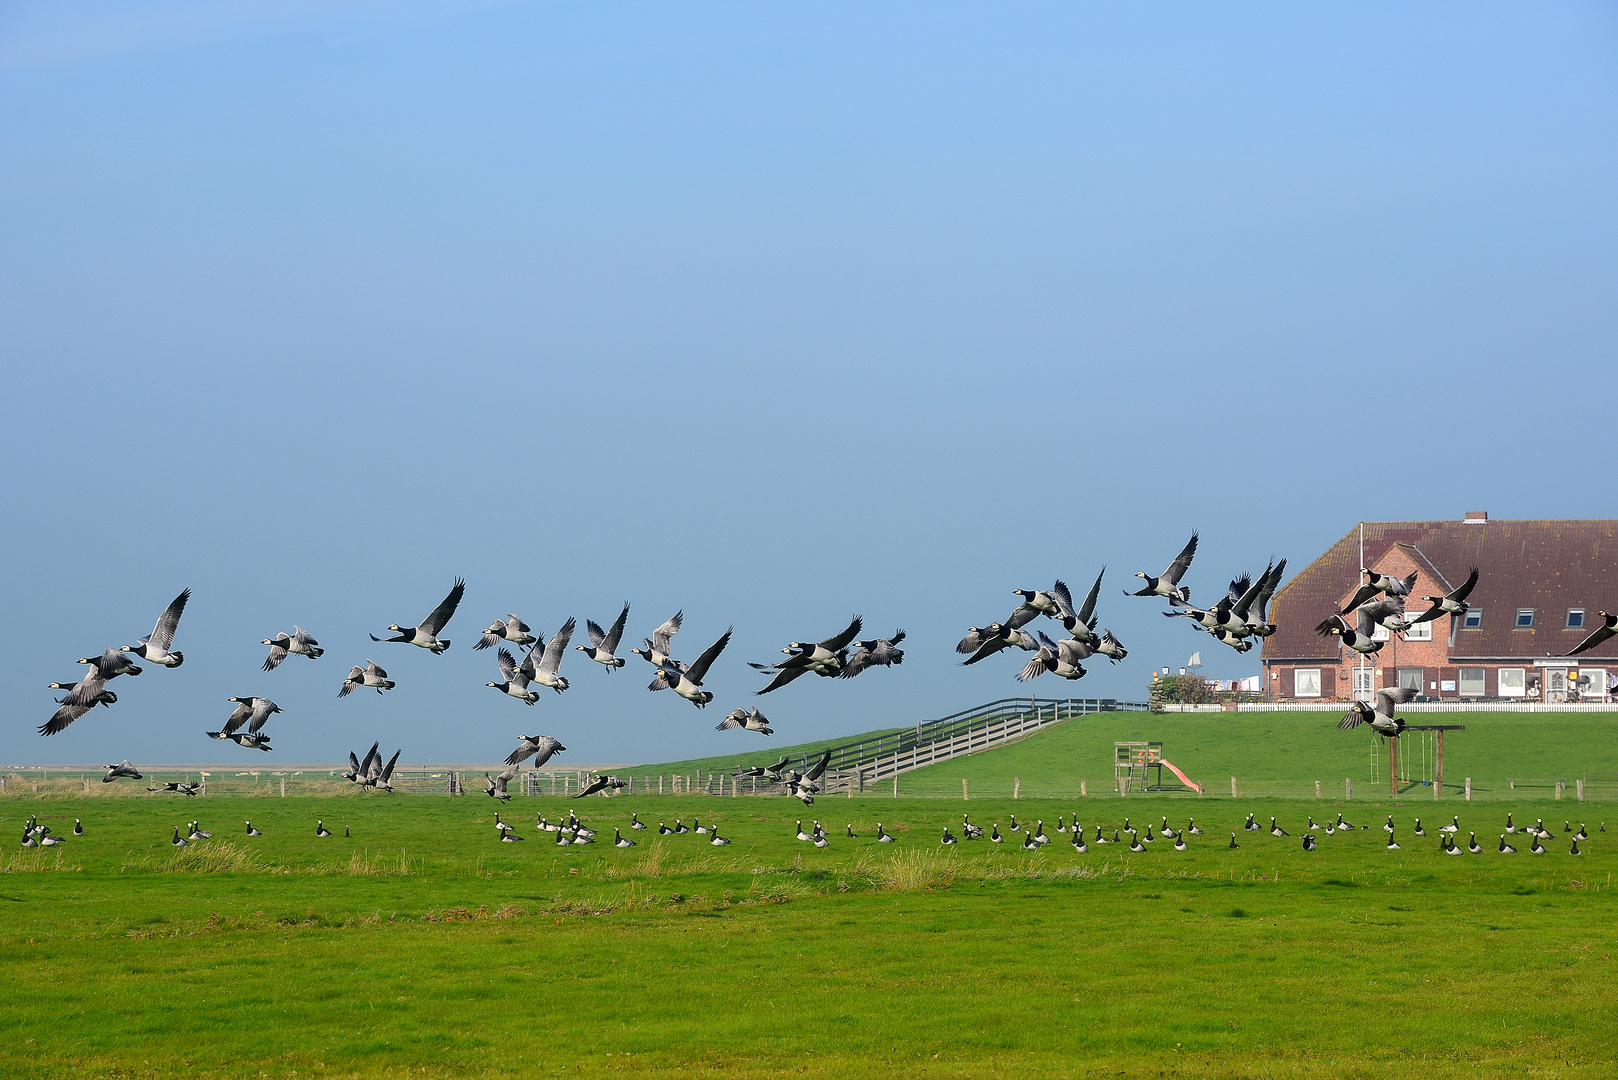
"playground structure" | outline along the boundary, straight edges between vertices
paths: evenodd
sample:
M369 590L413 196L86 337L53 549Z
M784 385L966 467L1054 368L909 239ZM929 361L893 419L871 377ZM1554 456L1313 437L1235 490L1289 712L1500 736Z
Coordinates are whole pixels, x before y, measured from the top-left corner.
M1163 757L1162 741L1115 741L1115 783L1120 794L1126 794L1133 788L1140 791L1172 791L1189 790L1201 795L1204 788L1188 778L1179 768ZM1165 767L1179 780L1177 784L1165 785L1161 773ZM1155 769L1155 779L1151 774Z
M1387 772L1390 793L1396 795L1414 786L1425 785L1431 787L1435 798L1439 797L1443 786L1444 752L1444 736L1446 731L1465 731L1466 725L1407 725L1398 737L1382 737L1388 752ZM1373 783L1380 782L1380 749L1373 743L1371 754L1371 774Z

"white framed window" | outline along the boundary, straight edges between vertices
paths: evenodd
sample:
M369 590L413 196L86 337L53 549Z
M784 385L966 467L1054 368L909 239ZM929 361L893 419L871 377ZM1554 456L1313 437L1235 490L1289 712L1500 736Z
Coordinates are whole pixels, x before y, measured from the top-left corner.
M1583 628L1585 624L1585 609L1581 608L1571 608L1567 610L1566 621L1566 628L1575 629Z
M1294 669L1294 697L1321 697L1321 686L1320 669Z
M1531 608L1522 608L1517 610L1515 623L1514 624L1515 628L1531 628L1534 624L1535 610Z
M1588 700L1595 700L1604 699L1608 692L1607 670L1602 668L1580 668L1579 673L1579 683L1582 697Z
M1458 671L1458 678L1459 694L1464 697L1483 697L1485 692L1485 673L1483 667L1460 667Z
M1431 641L1433 621L1428 621L1411 626L1404 635L1406 641Z
M1462 629L1481 629L1483 622L1483 609L1479 608L1470 608L1465 614L1463 618L1462 625Z
M1356 700L1365 701L1370 701L1374 695L1376 687L1377 669L1373 667L1361 668L1357 666L1352 669L1352 678L1353 696Z
M1424 668L1399 668L1398 673L1398 687L1413 689L1419 693L1424 693Z
M1526 691L1525 668L1500 668L1497 673L1498 679L1498 694L1502 697L1525 697Z

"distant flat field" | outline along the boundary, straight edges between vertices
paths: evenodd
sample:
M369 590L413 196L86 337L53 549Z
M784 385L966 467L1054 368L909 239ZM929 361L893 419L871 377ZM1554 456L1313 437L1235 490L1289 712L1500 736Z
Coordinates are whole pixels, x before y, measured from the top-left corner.
M1139 855L1118 843L1077 855L1053 818L1070 805L1002 799L822 799L809 809L783 798L516 799L501 808L482 796L332 797L5 799L0 808L14 845L0 858L0 995L9 1030L0 1044L0 1074L11 1076L495 1076L612 1073L717 1076L1091 1076L1340 1077L1611 1076L1618 1035L1614 869L1618 867L1618 802L1446 803L1416 838L1409 803L1147 797L1075 803L1089 835L1194 815L1206 832L1181 853L1159 838ZM1519 824L1541 816L1556 832L1546 854L1496 852L1507 809ZM599 833L596 845L559 847L533 821L575 809ZM88 833L50 850L16 848L25 816L36 814L62 836L82 817ZM1441 855L1434 829L1456 812L1487 853ZM1333 821L1339 810L1360 827L1303 852L1298 837L1308 817ZM960 836L963 811L1012 842L939 845L944 825ZM1011 815L1044 817L1049 846L1025 853ZM717 824L732 845L714 848L699 834L657 836L656 824ZM172 848L173 828L198 817L214 838ZM819 813L832 837L824 851L792 838ZM1279 820L1291 837L1239 830L1247 812ZM627 851L610 845L635 812L650 826ZM502 845L491 822L498 808L529 840ZM1403 850L1388 851L1380 825L1391 812ZM1576 858L1562 821L1591 832ZM878 818L900 840L875 843ZM315 838L317 817L337 835Z

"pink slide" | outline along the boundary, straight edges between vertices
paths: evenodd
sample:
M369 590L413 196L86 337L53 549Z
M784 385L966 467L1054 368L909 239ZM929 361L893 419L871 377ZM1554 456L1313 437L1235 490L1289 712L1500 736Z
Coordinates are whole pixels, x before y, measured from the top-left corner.
M1195 791L1200 795L1203 791L1202 787L1189 779L1182 771L1166 759L1160 759L1161 764L1168 769L1187 787Z

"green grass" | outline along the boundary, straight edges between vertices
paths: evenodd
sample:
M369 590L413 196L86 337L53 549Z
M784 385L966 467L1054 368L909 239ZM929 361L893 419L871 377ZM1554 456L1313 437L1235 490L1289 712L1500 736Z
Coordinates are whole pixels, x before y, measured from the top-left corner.
M746 739L746 750L740 753L682 761L632 766L622 771L636 775L683 774L695 775L699 773L726 772L738 766L748 766L762 762L766 764L776 761L783 755L814 755L827 748L864 740L872 740L902 729L898 728L886 728L870 732L787 746L778 746L754 733L740 732Z
M1239 793L1311 797L1318 779L1326 796L1342 795L1344 778L1353 778L1357 797L1369 797L1373 746L1386 784L1386 754L1382 740L1363 729L1338 732L1336 712L1271 712L1196 714L1129 712L1083 716L1002 748L917 770L900 777L900 792L960 794L960 779L967 778L972 795L1011 794L1014 778L1020 778L1023 796L1076 795L1082 777L1093 795L1112 791L1114 741L1163 741L1165 756L1212 795L1229 797L1231 776L1237 777ZM1465 724L1468 730L1445 733L1445 794L1459 793L1470 775L1476 798L1544 798L1546 787L1509 789L1507 778L1562 778L1571 781L1586 775L1603 777L1590 790L1618 796L1618 714L1582 713L1480 713L1412 714L1411 723ZM1430 787L1406 791L1405 798L1432 800ZM1406 753L1415 753L1412 736L1406 735Z
M1489 842L1489 855L1449 857L1407 833L1412 807L1383 801L1112 799L1077 803L824 798L808 809L780 798L517 799L502 811L534 840L498 844L483 797L311 798L7 799L0 810L10 831L35 811L60 834L83 816L89 835L48 851L11 848L0 860L0 997L9 1035L0 1045L0 1074L11 1076L519 1076L611 1071L652 1075L1003 1076L1131 1075L1357 1077L1608 1076L1618 1032L1614 962L1618 833L1594 833L1577 860L1560 837L1546 856L1494 854L1503 808L1446 803ZM573 806L609 839L630 816L717 820L733 845L715 849L701 837L638 833L636 849L555 847L530 827L538 809L554 817ZM1071 808L1109 827L1193 811L1209 832L1180 854L1160 840L1140 856L1110 845L1077 856L1050 817ZM1297 828L1340 809L1364 826L1395 813L1406 850L1389 853L1378 828L1324 839L1314 854L1288 839L1243 831L1238 851L1224 846L1249 809ZM1057 842L1036 853L980 842L943 850L936 836L965 809L983 824L1038 812ZM1618 824L1618 803L1543 802L1510 805L1559 827L1573 810ZM823 815L834 841L823 851L790 838L799 813ZM173 826L199 816L216 838L176 852L167 842ZM878 815L901 841L879 846L869 836ZM315 839L317 815L338 835ZM266 835L241 836L248 816Z

